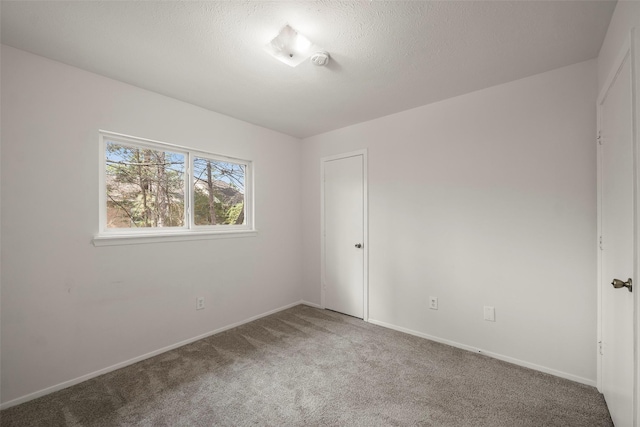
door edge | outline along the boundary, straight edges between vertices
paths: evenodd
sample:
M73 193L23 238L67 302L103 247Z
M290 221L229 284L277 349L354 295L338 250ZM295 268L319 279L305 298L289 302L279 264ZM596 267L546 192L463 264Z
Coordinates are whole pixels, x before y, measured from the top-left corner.
M605 281L602 275L602 253L601 249L602 223L602 157L600 139L602 111L602 105L626 58L630 61L632 94L631 94L633 169L633 192L632 196L633 214L633 274L636 281L640 276L640 245L639 226L640 204L640 177L637 169L640 164L640 154L638 144L638 129L640 125L638 115L640 108L637 94L638 82L638 73L640 58L636 50L640 43L638 39L638 32L634 26L629 33L606 79L602 89L597 98L597 157L596 161L597 169L597 234L596 238L597 266L597 335L596 351L597 361L596 383L598 391L602 394L602 355L600 349L600 345L602 341L602 291ZM640 292L636 291L633 300L633 342L634 354L633 393L632 397L633 407L633 423L634 427L640 427L640 363Z

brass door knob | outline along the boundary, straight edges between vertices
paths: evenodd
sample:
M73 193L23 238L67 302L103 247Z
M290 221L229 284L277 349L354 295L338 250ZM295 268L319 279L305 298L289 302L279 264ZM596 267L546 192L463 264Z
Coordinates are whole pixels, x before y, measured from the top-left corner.
M611 283L615 289L623 288L624 287L628 288L629 292L632 292L632 280L630 277L627 282L624 282L618 279L613 279L612 283Z

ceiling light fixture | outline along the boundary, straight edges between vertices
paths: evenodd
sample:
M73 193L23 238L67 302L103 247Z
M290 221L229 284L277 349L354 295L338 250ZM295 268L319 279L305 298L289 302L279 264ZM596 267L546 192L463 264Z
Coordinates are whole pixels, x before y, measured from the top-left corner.
M318 47L313 45L311 41L288 25L285 25L277 36L269 43L265 47L265 51L275 58L294 68L307 59L315 51L319 49Z

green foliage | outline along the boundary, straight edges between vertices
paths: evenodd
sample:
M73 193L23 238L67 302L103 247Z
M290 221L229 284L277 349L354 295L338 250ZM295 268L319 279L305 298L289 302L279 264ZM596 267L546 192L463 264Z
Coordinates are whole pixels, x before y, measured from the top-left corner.
M217 224L228 225L233 225L244 208L244 203L230 204L227 197L214 197L214 205ZM194 220L196 225L210 225L211 223L208 194L203 190L196 187L194 193Z
M236 222L238 218L243 211L244 207L244 203L242 202L241 202L229 208L227 215L226 224L236 224Z

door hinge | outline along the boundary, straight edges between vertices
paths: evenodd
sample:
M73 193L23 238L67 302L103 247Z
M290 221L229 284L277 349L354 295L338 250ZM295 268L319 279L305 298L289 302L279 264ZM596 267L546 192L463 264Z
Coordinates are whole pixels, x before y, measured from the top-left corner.
M599 249L602 250L603 250L603 237L601 236L599 236Z
M602 355L603 355L603 346L602 341L600 341L598 342L599 350L599 354Z
M601 136L601 131L598 131L597 134L597 141L598 145L602 145L602 141L603 143Z

